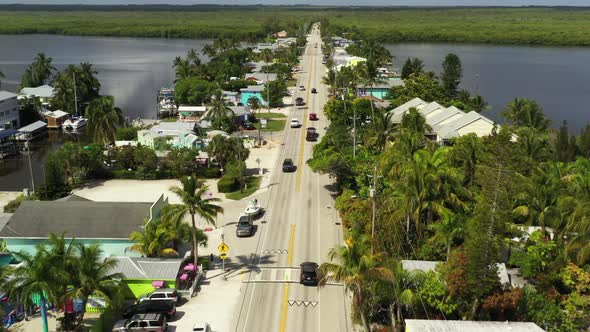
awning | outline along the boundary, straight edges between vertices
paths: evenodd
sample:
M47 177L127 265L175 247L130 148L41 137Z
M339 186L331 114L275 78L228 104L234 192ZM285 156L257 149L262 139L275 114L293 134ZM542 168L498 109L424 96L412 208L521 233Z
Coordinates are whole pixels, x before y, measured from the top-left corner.
M2 129L4 130L0 130L0 139L3 139L8 137L13 136L17 134L17 130L13 129Z

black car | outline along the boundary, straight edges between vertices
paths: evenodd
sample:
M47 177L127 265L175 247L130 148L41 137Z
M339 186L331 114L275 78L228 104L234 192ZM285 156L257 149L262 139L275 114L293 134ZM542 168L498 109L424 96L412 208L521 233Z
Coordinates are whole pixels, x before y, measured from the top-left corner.
M236 229L236 236L239 237L243 237L252 236L254 232L254 228L251 216L243 215L239 217L239 218Z
M314 88L312 88L311 93L312 93L316 94L317 92L318 91Z
M169 319L175 316L176 312L176 306L174 302L168 301L151 301L147 300L149 301L144 301L137 304L132 305L124 310L122 314L123 318L130 318L135 315L139 314L152 313L160 313L165 315Z
M314 286L318 286L318 264L314 262L305 262L300 265L300 284Z
M283 172L291 172L295 171L296 168L292 160L288 158L283 161L282 168Z

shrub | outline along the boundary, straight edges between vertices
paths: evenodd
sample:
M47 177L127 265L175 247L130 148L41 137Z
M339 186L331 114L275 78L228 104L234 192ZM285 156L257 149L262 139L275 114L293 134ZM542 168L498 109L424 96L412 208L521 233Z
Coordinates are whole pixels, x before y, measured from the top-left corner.
M131 141L137 139L137 133L139 129L140 128L132 127L121 127L116 129L116 140L120 140Z
M214 178L219 178L221 174L220 169L217 167L198 167L195 172L198 177L209 179Z
M20 195L6 204L3 209L4 213L14 213L18 208L23 201L27 199L25 197L24 195Z
M239 183L238 179L234 177L224 176L218 181L217 185L218 187L218 191L222 193L227 193L235 191L239 189Z

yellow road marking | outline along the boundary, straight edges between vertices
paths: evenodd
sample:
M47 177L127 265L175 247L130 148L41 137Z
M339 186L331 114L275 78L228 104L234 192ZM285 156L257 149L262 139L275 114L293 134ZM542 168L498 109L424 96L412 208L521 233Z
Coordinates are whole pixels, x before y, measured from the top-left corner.
M299 157L297 167L297 171L296 186L295 191L300 193L301 185L302 171L302 167L304 155L305 137L306 131L301 136L300 144ZM313 104L311 100L311 80L315 61L311 60L308 80L307 91L307 97L308 107L304 110L302 127L305 131L307 127L306 127L308 115L308 111L309 106L313 107ZM313 54L311 57L314 58Z
M286 283L283 288L283 293L281 306L281 310L279 330L281 332L286 332L287 316L289 289L289 285L290 284ZM292 264L293 253L295 232L295 224L292 224L291 226L289 244L289 250L287 259L288 261L288 265L291 266Z

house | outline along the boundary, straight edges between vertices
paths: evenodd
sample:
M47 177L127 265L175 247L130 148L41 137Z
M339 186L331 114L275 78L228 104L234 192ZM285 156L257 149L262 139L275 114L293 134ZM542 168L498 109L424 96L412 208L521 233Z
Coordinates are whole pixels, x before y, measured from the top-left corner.
M356 94L358 97L367 96L371 95L380 99L385 99L389 93L389 92L392 87L403 86L404 82L399 78L391 78L389 79L383 81L385 82L378 83L371 86L367 86L363 84L358 84L356 87Z
M234 121L234 122L238 124L242 124L245 122L251 122L252 120L252 113L249 106L245 105L246 106L229 106L229 107L233 113Z
M45 121L48 125L47 127L51 129L58 129L62 127L63 122L64 122L69 118L69 114L60 110L52 111L47 110L43 110L42 115Z
M239 94L238 92L228 91L222 91L222 96L226 103L230 104L237 105L239 101Z
M391 103L389 101L378 98L372 95L365 95L367 96L362 96L358 98L372 100L375 107L382 109L386 109L386 108L390 107Z
M0 91L0 129L17 129L20 127L20 123L19 108L17 99L18 95L7 91Z
M199 150L204 148L204 144L202 140L196 135L192 133L183 133L174 137L171 142L171 146L174 148L180 148L199 149Z
M424 272L435 271L437 265L444 262L438 261L433 261L411 260L402 260L401 263L403 269L409 272L421 271ZM507 271L505 263L497 263L498 271L498 276L501 284L503 285L511 283L510 277Z
M277 49L277 45L273 43L258 43L256 48L252 51L255 53L261 53L265 50L269 50L273 52Z
M156 150L166 150L176 142L178 144L183 141L183 138L178 139L178 136L185 136L188 134L195 134L196 124L195 122L162 122L148 129L138 130L138 143Z
M179 121L190 122L195 122L199 120L207 111L208 110L206 106L190 106L182 105L178 107Z
M54 88L49 85L44 85L37 87L26 87L21 89L20 93L21 97L28 98L36 98L42 105L47 106L51 105L51 101L55 94Z
M262 85L255 85L253 86L249 86L245 88L240 89L240 101L243 105L247 105L248 103L248 99L251 97L255 97L259 99L261 103L261 104L266 105L266 103L262 97L262 94L264 90L264 86Z
M288 32L287 32L283 30L284 31L280 31L273 34L274 37L280 38L284 38L288 37Z
M431 132L425 133L427 137L436 142L442 144L447 144L451 139L473 133L480 137L486 136L490 135L496 126L494 122L486 117L476 112L471 112L467 113L453 106L447 108L435 102L428 103L419 98L415 98L399 106L391 111L393 115L390 120L395 124L400 124L404 114L408 112L411 108L415 108L425 118L426 122L431 128Z
M259 85L268 82L272 82L277 80L278 76L276 73L249 73L251 74L246 74L245 79L245 80L250 81L252 81Z
M0 238L3 238L9 251L24 251L33 254L36 250L36 245L44 243L47 239L50 232L59 235L64 234L67 239L75 238L77 243L88 244L100 244L105 256L138 256L139 254L128 250L132 243L128 238L133 231L141 231L146 221L148 222L159 216L162 207L168 204L168 199L162 195L154 202L137 203L133 202L96 202L74 195L61 200L53 201L24 201L10 218L0 233Z
M111 257L117 262L116 266L108 273L120 273L123 277L122 281L129 289L133 296L137 298L155 290L154 284L161 281L162 288L176 288L178 276L180 272L182 259L158 258L131 257L123 256Z
M350 46L351 43L353 42L345 38L337 36L333 36L335 37L331 37L333 47L342 47L344 48Z
M290 37L292 38L278 38L276 39L275 44L279 47L287 48L292 45L297 43L297 38Z
M406 328L405 332L463 332L467 331L472 332L504 332L508 331L513 332L543 332L544 330L534 323L530 322L486 321L468 321L446 320L431 320L409 319L405 319Z

